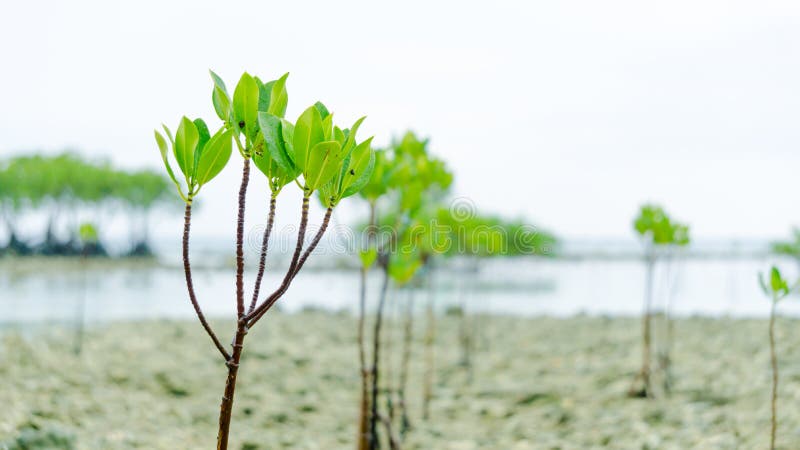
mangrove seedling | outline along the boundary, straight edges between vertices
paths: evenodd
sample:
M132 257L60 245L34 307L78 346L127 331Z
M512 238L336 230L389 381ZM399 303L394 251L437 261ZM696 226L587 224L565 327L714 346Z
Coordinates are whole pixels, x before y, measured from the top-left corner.
M184 227L182 244L185 278L190 301L202 326L219 352L228 371L220 408L217 450L228 449L232 409L236 384L245 338L249 331L286 292L327 229L333 210L342 199L358 193L370 178L374 160L370 144L371 138L359 143L355 139L362 117L350 129L333 125L333 116L323 104L318 102L304 110L294 124L284 118L288 100L286 86L287 74L273 81L265 82L247 73L242 74L231 98L222 79L211 71L213 83L212 98L214 109L222 124L212 135L203 119L182 118L174 135L165 125L163 134L156 130L155 136L166 170L185 204ZM235 295L236 324L231 350L226 349L208 323L201 309L193 286L189 250L192 205L202 188L219 174L230 159L234 144L243 160L242 178L238 194L238 212L236 222L236 262ZM268 243L276 211L276 199L284 187L294 182L303 192L297 242L288 268L281 283L271 294L260 300L259 291L265 269ZM244 227L246 193L249 185L251 160L266 177L270 206L259 261L259 268L249 307L245 301L244 282ZM326 209L323 221L309 244L304 245L309 213L309 199L316 191L321 193ZM179 170L171 168L173 158Z
M82 223L78 230L78 234L81 244L82 249L81 262L81 287L76 312L76 331L74 347L74 353L80 356L83 346L85 325L87 286L86 259L91 254L93 247L98 243L98 232L94 225L90 223Z
M789 295L797 286L790 287L787 281L783 276L778 268L773 266L770 271L768 280L765 280L763 273L759 275L759 283L763 291L769 298L771 302L769 326L770 358L772 376L770 449L774 450L775 448L777 429L777 402L779 378L775 334L775 328L776 310L778 303Z
M679 242L683 245L688 244L688 229L685 225L676 223L671 220L661 207L654 205L643 205L633 224L636 232L640 237L644 246L644 257L646 269L645 280L644 306L642 316L642 363L641 368L634 379L629 392L630 397L654 397L651 366L653 333L652 328L652 315L655 265L660 251L669 246ZM640 382L642 387L637 387Z

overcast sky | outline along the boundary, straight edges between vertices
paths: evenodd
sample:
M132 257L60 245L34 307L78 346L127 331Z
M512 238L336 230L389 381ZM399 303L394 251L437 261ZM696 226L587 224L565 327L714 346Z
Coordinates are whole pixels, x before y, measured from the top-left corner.
M265 79L290 71L288 116L293 119L309 104L322 99L345 125L366 113L363 137L374 134L379 145L409 128L431 138L431 151L446 159L456 174L455 195L471 198L482 212L525 218L565 236L630 237L630 222L640 202L658 201L702 237L744 238L781 236L800 219L800 4L795 1L546 1L492 2L372 1L270 2L138 1L119 4L109 1L40 1L6 2L0 12L0 82L0 156L27 150L57 151L68 147L130 167L161 167L151 130L162 122L174 127L182 114L214 119L207 68L214 68L232 87L244 69ZM230 232L241 161L236 159L204 193L205 207L195 222L198 234L212 235ZM257 178L251 198L252 221L263 221L267 185ZM295 220L300 211L294 197L287 197L278 213L283 224ZM179 232L180 212L162 224L170 234ZM339 212L340 221L358 210L351 205Z

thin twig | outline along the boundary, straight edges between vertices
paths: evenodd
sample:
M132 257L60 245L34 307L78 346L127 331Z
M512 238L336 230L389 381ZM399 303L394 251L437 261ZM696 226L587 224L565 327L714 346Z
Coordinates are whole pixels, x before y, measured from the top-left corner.
M332 213L334 207L329 207L327 210L320 228L305 251L294 266L291 277L288 280L284 278L284 282L278 290L271 295L265 303L263 309L250 323L250 327L258 320L283 296L290 286L293 280L302 268L310 255L314 251L328 227Z
M255 282L253 296L248 310L248 314L252 313L256 306L262 281L265 272L266 264L266 258L268 250L268 244L272 229L274 224L276 204L276 197L273 193L270 200L268 219L263 236L260 258L259 263L259 268Z
M241 318L245 315L243 278L244 268L244 259L243 248L245 211L246 193L249 180L250 162L250 158L244 158L242 179L238 196L238 213L236 233L236 261L237 265L236 278L237 317Z
M190 262L189 257L189 241L191 214L191 200L186 202L185 215L185 219L182 246L183 246L183 259L186 282L190 300L201 324L212 340L214 344L227 362L230 358L230 354L224 348L206 320L197 300L193 286Z
M370 443L370 450L376 450L378 445L377 432L377 423L379 419L378 412L378 397L379 375L380 343L380 336L381 332L383 311L387 295L389 280L388 269L388 265L383 265L383 279L376 317L373 339L373 353L371 406L370 429L371 442Z
M255 308L251 313L247 314L248 326L251 327L265 314L267 310L288 288L294 276L294 271L300 257L302 250L308 221L309 203L309 196L303 196L301 216L296 246L291 262L282 282L278 289L268 296L266 300L260 305Z
M773 298L769 326L770 354L772 373L771 412L771 424L770 447L771 450L775 449L777 426L777 395L779 378L777 358L775 348L775 336L774 332L775 318L775 309L777 300Z
M390 450L400 450L401 446L399 440L395 434L394 434L391 420L386 415L380 414L377 419L385 426L387 432L390 448Z

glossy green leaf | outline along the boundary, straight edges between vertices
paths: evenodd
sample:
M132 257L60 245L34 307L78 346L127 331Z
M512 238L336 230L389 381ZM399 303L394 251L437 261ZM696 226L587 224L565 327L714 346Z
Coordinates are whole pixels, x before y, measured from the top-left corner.
M294 166L285 149L284 137L282 130L282 122L280 118L266 112L259 112L259 125L267 150L266 154L270 156L287 174L294 172Z
M294 132L294 125L290 122L284 119L281 119L281 130L283 138L285 152L291 162L293 167L299 170L299 166L296 164L295 157L295 153L293 144Z
M339 142L343 149L345 148L345 141L347 137L344 131L339 128L338 126L334 126L333 131L333 138L338 142Z
M220 173L228 162L232 152L232 142L233 130L226 130L223 128L210 138L206 144L199 159L195 180L199 185L203 185L207 183Z
M215 86L212 92L212 102L216 113L219 118L225 122L229 122L231 119L231 103L230 99L227 94L222 91L219 87Z
M346 141L343 145L344 154L348 154L354 149L356 140L356 134L361 125L366 118L366 116L363 116L356 121L350 129L347 135Z
M350 158L349 167L346 172L342 181L341 192L341 198L345 198L353 195L361 190L369 181L375 166L375 153L371 150L371 137L357 146L353 151Z
M218 76L213 70L209 70L210 75L214 83L215 87L220 89L225 95L226 96L228 96L228 92L225 84L221 77Z
M179 187L180 186L169 163L168 158L168 152L169 148L165 139L157 130L154 130L155 139L158 145L161 156L167 172L169 176L175 185Z
M198 118L193 121L197 129L199 138L198 139L198 143L194 155L193 166L192 173L196 174L199 161L206 144L209 140L211 136L210 135L208 128L206 124L202 119Z
M289 73L287 73L272 83L271 90L271 95L269 107L267 111L268 112L273 115L282 118L285 114L288 103L288 93L286 87L286 83Z
M193 177L194 161L194 154L198 144L199 138L199 134L195 124L184 115L176 132L174 150L176 160L189 185L191 191L191 185L190 181Z
M322 128L322 119L318 110L315 106L311 106L304 111L296 121L293 132L293 147L295 162L296 166L302 171L305 171L309 153L314 146L324 140L324 136Z
M322 123L323 136L323 140L327 141L330 140L335 140L333 133L333 116L334 115L330 114L323 118Z
M259 86L256 80L247 73L244 73L240 79L235 89L233 100L234 121L235 125L240 132L244 132L248 139L252 139L255 135L257 128L259 96Z
M227 122L231 120L231 101L224 82L216 73L211 70L208 70L214 83L214 86L212 90L212 101L216 113L219 118L224 121Z
M317 101L313 106L317 109L320 114L321 119L325 119L326 117L330 115L330 113L326 106L321 102Z
M304 173L307 187L313 190L323 186L333 178L341 167L343 157L340 144L335 141L325 141L316 144L309 153L306 169Z

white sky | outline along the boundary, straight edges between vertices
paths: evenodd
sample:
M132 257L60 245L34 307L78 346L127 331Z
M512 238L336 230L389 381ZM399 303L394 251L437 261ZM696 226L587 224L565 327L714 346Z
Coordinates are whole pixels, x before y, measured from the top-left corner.
M182 114L214 119L207 68L214 68L232 87L244 69L268 79L289 71L290 118L319 98L346 124L364 113L369 116L362 130L382 144L409 127L431 138L433 151L447 160L456 173L456 195L472 198L482 211L525 217L564 236L630 236L630 221L641 201L655 200L692 225L696 237L760 237L784 235L793 223L800 224L800 151L800 3L791 1L558 1L524 2L339 1L279 2L136 1L118 5L108 1L5 1L0 8L0 86L0 156L36 148L50 152L70 147L91 155L108 155L120 165L161 167L151 130L163 121L174 127ZM205 192L206 206L194 223L198 234L211 235L231 232L240 163L237 159ZM252 221L264 221L265 183L258 178L251 196ZM293 198L282 201L281 222L294 221L300 210ZM180 213L162 224L169 234L179 231ZM338 215L346 221L347 206Z

